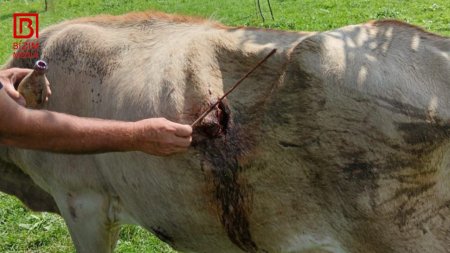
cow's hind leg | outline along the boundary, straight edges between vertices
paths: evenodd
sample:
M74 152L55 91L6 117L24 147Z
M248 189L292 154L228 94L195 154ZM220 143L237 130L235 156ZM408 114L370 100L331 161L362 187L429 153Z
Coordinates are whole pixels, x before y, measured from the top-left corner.
M62 215L65 220L78 253L108 253L113 252L115 246L119 235L120 226L115 217L114 200L109 197L98 192L67 192L64 194L58 194L55 198Z

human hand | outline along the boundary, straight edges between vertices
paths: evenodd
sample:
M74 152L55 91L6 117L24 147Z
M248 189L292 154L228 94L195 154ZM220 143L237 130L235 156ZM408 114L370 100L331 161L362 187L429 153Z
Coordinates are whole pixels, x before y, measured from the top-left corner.
M180 152L186 151L190 145L192 140L192 127L188 125L184 125L172 122L164 118L152 118L139 121L135 123L138 134L137 143L139 150L154 155L164 156Z
M11 69L0 70L0 81L4 86L5 90L9 96L19 104L25 107L26 103L25 98L15 89L22 79L27 75L33 71L32 69L18 68L9 68ZM48 98L51 94L50 85L47 79L46 81L47 93L46 101L48 101Z

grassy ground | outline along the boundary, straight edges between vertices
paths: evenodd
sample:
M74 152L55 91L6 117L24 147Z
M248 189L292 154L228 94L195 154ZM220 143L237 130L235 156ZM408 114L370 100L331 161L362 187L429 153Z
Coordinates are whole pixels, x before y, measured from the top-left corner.
M256 26L292 30L313 30L318 31L327 30L350 24L361 23L371 19L393 18L403 20L423 27L435 33L450 36L450 0L424 0L420 1L390 0L371 1L367 0L354 1L346 0L303 0L299 1L291 0L271 0L275 18L274 22L270 18L266 0L261 0L263 11L267 22L262 22L261 18L257 15L254 0L217 0L213 1L197 0L48 0L50 4L48 12L44 12L44 0L0 0L0 63L4 62L12 53L12 12L40 12L40 29L51 24L76 17L93 15L101 13L118 14L133 11L152 9L168 12L200 16L220 21L228 25L235 25ZM0 193L0 252L70 252L74 251L69 235L62 220L56 215L32 213L28 211L14 198ZM126 226L122 229L117 252L175 252L166 245L142 229L130 226Z
M47 213L32 213L25 209L22 204L13 197L0 193L0 252L4 253L15 252L51 253L70 252L75 252L69 234L63 221L59 216ZM156 252L163 252L167 253L174 252L171 248L143 229L133 226L126 226L121 230L120 239L118 243L117 252Z

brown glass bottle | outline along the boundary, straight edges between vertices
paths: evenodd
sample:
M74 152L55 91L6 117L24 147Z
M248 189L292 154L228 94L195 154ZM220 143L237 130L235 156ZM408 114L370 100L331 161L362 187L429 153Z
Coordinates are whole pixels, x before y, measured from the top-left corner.
M47 95L46 79L45 74L47 71L48 67L46 62L42 60L38 60L34 66L34 70L30 73L19 83L18 88L19 93L25 98L26 102L26 107L33 108L37 109L42 108L45 102Z

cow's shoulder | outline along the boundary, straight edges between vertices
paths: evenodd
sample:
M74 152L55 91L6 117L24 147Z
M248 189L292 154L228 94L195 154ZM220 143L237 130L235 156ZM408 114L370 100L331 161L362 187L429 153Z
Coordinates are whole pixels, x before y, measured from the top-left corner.
M427 107L432 100L438 99L442 104L441 109L449 109L445 102L449 100L446 95L450 93L450 86L448 80L450 80L450 39L445 37L433 34L415 26L398 21L377 21L364 24L348 26L335 30L315 34L306 38L297 45L292 51L291 57L296 69L300 69L312 79L319 79L324 86L337 86L344 89L354 90L375 96L388 96L393 99L398 98L408 101L418 107Z
M427 32L420 28L397 21L380 21L344 27L336 30L314 34L304 39L290 53L290 64L286 77L286 97L293 97L293 101L300 101L302 109L312 108L305 114L323 117L323 124L315 129L326 126L333 130L343 128L342 131L357 132L370 132L366 129L376 129L379 136L375 136L375 131L369 133L372 140L380 140L380 153L383 153L388 142L395 140L395 150L420 150L420 152L435 150L449 140L450 114L450 70L449 51L450 39ZM367 140L359 140L358 137L348 136L347 140L355 140L353 147L360 145L362 149L369 146ZM348 122L363 122L366 124L352 124ZM303 118L301 122L308 122L308 118ZM315 122L321 121L315 118Z
M381 66L386 60L393 64L400 64L404 61L421 59L418 65L427 60L442 63L444 67L448 68L450 56L450 39L427 31L419 27L404 22L393 20L382 20L380 21L373 21L363 24L346 26L338 29L314 34L302 40L294 50L295 53L300 54L303 65L307 68L313 68L322 67L319 72L323 73L325 67L326 73L341 74L345 71L348 71L349 67L354 67L364 61ZM426 56L425 60L422 56Z

